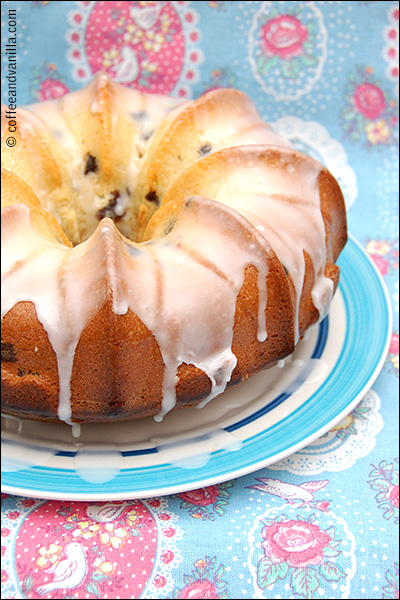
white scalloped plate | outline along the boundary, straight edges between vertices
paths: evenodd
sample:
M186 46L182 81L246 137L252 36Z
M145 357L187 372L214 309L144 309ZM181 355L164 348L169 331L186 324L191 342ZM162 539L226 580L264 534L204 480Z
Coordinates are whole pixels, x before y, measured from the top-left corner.
M2 491L10 493L34 497L76 500L115 500L163 495L210 485L255 471L294 453L330 429L355 407L375 381L386 357L391 333L391 314L388 296L381 278L373 264L358 244L351 238L340 258L341 280L329 316L298 345L294 354L281 368L276 367L257 375L217 398L201 409L192 408L168 414L161 423L146 419L119 424L83 426L80 437L75 439L68 426L61 424L47 424L25 421L21 423L6 417L2 419Z

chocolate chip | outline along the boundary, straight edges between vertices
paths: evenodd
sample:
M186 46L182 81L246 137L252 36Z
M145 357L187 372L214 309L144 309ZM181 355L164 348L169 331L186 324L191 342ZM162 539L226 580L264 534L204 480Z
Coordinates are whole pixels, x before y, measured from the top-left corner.
M122 214L116 214L115 208L118 204L117 200L121 196L118 190L111 192L111 196L108 204L97 212L97 218L100 220L107 217L112 219L117 220L122 217L124 213Z
M212 148L212 147L211 143L208 142L204 144L198 149L198 153L202 156L203 156L211 152Z
M154 203L157 205L159 205L159 199L157 194L156 191L152 190L151 190L146 194L145 198L149 201Z
M2 341L1 346L1 360L5 362L15 362L17 361L17 357L12 343L3 343Z
M39 376L39 373L31 370L29 368L27 372L25 369L19 368L17 374L18 377L23 377L26 375L32 375Z
M96 172L98 171L98 167L97 163L96 158L89 153L86 156L86 161L84 173L86 175L91 172Z

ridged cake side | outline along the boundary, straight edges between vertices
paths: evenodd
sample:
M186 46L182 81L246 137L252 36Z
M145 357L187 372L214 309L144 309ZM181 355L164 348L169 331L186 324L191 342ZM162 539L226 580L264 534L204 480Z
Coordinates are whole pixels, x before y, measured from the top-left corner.
M2 213L2 406L6 413L29 418L70 422L101 422L149 416L161 417L174 408L208 401L229 387L290 354L301 335L327 313L340 274L335 262L346 240L346 221L343 198L335 180L320 163L295 151L263 122L249 99L237 90L216 90L190 104L178 104L175 100L150 97L117 85L101 74L86 88L56 101L21 110L17 153L9 149L4 160Z

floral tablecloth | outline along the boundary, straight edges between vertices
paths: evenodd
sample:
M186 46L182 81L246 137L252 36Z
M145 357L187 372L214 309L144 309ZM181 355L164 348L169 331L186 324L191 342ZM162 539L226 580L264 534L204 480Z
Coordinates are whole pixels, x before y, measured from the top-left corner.
M18 104L57 98L87 82L96 71L104 69L119 81L142 90L193 98L214 87L238 87L250 95L264 118L302 149L321 159L340 181L348 207L349 228L377 266L386 283L395 318L389 353L377 381L351 414L333 428L335 442L328 450L302 453L235 480L168 496L111 502L77 502L2 495L2 598L399 598L398 547L399 508L398 461L398 384L399 362L398 311L398 62L399 10L397 2L325 1L306 2L212 1L200 2L34 1L2 3L2 100L8 103L7 84L17 75ZM4 49L17 48L17 69L13 68L12 54Z

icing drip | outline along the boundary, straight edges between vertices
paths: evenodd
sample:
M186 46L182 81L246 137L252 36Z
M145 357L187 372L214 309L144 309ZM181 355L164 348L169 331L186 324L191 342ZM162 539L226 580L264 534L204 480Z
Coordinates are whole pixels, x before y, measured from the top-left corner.
M128 297L129 307L155 335L166 367L163 388L163 401L159 419L175 406L176 396L177 370L181 363L193 364L207 374L211 381L211 391L206 401L223 392L236 365L236 359L231 349L237 296L243 284L246 266L252 264L264 275L260 279L260 303L262 310L261 329L265 329L266 275L265 248L255 242L250 249L248 227L239 215L206 199L191 198L168 236L139 245L144 257L125 273L125 277L137 276L137 287L132 282L129 288L136 291ZM153 281L150 285L149 279L152 272Z
M97 310L104 305L109 289L112 294L114 314L122 315L131 309L155 336L165 365L162 406L158 420L175 406L178 367L183 363L192 364L204 371L211 380L211 391L204 403L224 391L236 364L236 358L231 350L237 296L243 284L246 266L253 265L259 270L260 305L259 328L265 337L266 276L265 255L266 247L256 242L249 243L251 233L245 221L234 211L203 198L192 198L166 237L138 245L121 236L110 219L103 219L91 239L71 249L45 240L36 233L30 221L29 207L22 205L14 205L6 208L3 214L5 233L2 241L6 244L3 285L4 296L8 301L2 305L2 316L19 301L28 300L34 303L38 318L47 333L57 358L60 386L59 419L71 422L70 385L75 350L83 330Z
M69 396L69 385L76 342L69 336L68 315L63 312L64 304L58 276L68 255L68 249L59 244L53 244L40 237L31 226L29 208L24 205L12 205L4 210L2 218L2 247L7 248L2 251L2 302L1 313L2 317L19 301L30 301L34 303L38 319L48 334L50 342L56 354L59 374L59 419L69 422L71 415ZM46 282L45 286L41 275L46 272Z
M202 170L202 180L196 170L196 165L186 172L175 183L166 198L166 202L176 194L185 195L185 189L196 191L236 210L252 223L265 239L269 242L292 279L296 293L295 343L299 338L299 305L304 282L305 268L304 251L310 256L314 269L314 282L312 297L321 319L326 315L332 299L333 291L332 281L324 275L326 261L325 230L321 212L318 179L322 167L320 163L294 152L271 148L270 153L265 147L253 145L226 149L204 159L198 168ZM263 339L259 332L259 341ZM223 173L223 177L217 173Z

